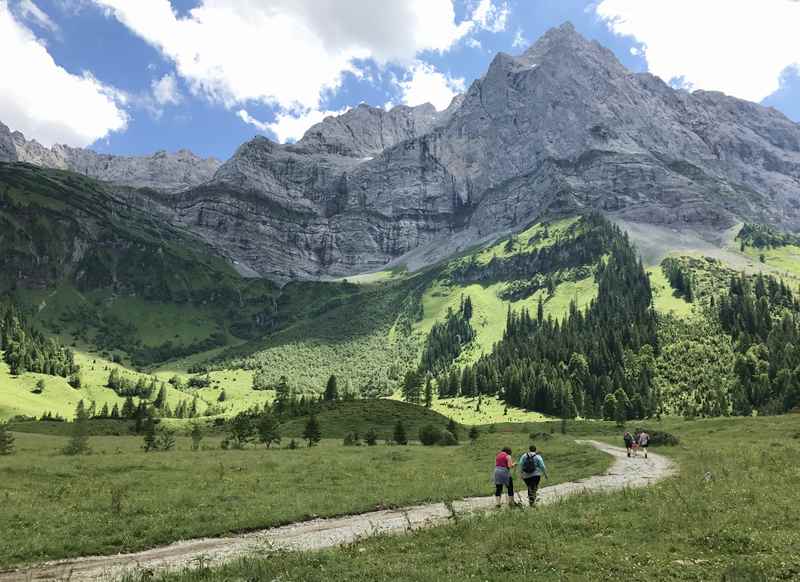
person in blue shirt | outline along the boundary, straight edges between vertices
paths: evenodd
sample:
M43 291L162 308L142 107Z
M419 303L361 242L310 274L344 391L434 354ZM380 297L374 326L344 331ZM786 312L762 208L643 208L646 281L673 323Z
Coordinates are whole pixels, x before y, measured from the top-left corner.
M534 507L536 501L538 489L542 476L547 477L547 472L545 464L541 455L537 451L537 446L530 445L528 452L525 453L520 457L518 465L520 469L520 475L527 487L528 491L529 506Z

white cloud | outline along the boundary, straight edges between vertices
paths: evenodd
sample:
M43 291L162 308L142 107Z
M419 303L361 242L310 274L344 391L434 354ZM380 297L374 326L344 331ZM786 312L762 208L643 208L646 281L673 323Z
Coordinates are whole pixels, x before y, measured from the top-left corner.
M466 39L465 43L471 48L477 49L481 49L482 47L482 43L478 40L472 37L470 37Z
M456 23L452 0L346 0L275 0L268 3L249 0L204 0L185 17L177 17L168 0L94 0L111 14L174 62L179 75L187 80L194 92L203 94L228 106L253 101L276 105L285 110L318 110L323 96L339 87L344 73L357 71L354 59L372 59L379 63L411 62L421 50L445 51L466 35L474 24L470 20Z
M175 76L171 74L165 74L160 80L154 80L151 84L153 99L157 105L176 105L180 103L182 99Z
M12 129L18 130L48 146L58 142L76 146L85 146L113 132L124 129L127 124L124 95L113 88L103 84L86 71L76 76L57 65L41 41L12 15L7 0L0 0L0 54L5 55L0 61L0 119Z
M299 140L310 127L322 121L329 116L336 116L344 114L348 109L346 108L341 110L335 111L308 110L300 114L281 113L276 116L276 121L267 125L268 130L274 134L280 143Z
M39 8L32 0L20 0L17 5L17 12L21 18L33 23L52 32L57 32L59 28L46 13Z
M446 108L454 97L465 89L464 79L450 77L438 71L432 65L418 60L409 69L408 75L398 83L401 89L403 102L408 105L414 106L426 103L432 103L436 109L440 111Z
M615 34L632 36L642 44L642 54L646 57L650 71L668 81L679 78L685 86L694 89L718 90L748 100L759 101L779 89L782 71L800 61L800 3L792 0L773 0L757 2L734 2L723 0L672 0L660 3L637 0L604 0L596 6L596 12Z
M512 43L512 47L517 48L525 48L529 44L527 40L523 37L522 29L517 29L514 37Z
M237 115L241 120L250 125L254 126L262 132L266 132L270 131L269 124L260 121L252 117L245 109L240 109L237 113Z
M510 8L507 1L496 4L491 0L481 0L476 6L472 13L471 20L478 28L495 33L501 32L506 29L508 18L510 14Z

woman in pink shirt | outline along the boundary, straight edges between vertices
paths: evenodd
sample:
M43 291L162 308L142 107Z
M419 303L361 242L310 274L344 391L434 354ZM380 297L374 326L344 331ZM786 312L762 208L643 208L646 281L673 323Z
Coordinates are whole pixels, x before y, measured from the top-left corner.
M512 450L505 446L496 456L495 462L494 477L496 504L497 508L501 506L501 500L503 487L505 486L507 490L508 501L508 505L512 507L515 506L514 500L513 481L511 471L515 465L512 455Z

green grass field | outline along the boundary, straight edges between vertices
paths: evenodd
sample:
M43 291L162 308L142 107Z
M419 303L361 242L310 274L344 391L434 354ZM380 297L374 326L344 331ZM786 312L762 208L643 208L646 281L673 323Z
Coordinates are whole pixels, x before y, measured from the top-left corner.
M408 581L469 580L524 580L737 581L796 580L800 575L800 490L791 485L800 481L800 469L795 461L800 453L800 417L785 417L646 422L647 427L668 430L681 438L680 446L656 449L678 461L681 475L652 487L620 493L583 495L566 501L511 516L506 512L467 519L400 537L380 537L329 551L246 558L217 569L202 568L155 577L168 582L249 580L316 581L341 580ZM577 423L571 427L577 434L619 440L619 430L608 424Z
M469 495L492 494L489 479L496 449L507 444L518 450L529 443L527 433L484 434L477 443L448 447L397 446L343 447L340 440L325 440L320 447L293 450L257 448L239 451L219 449L219 438L207 438L200 452L190 452L188 439L179 437L176 451L162 453L143 453L141 437L91 437L93 454L79 458L59 455L66 437L17 432L17 454L0 458L0 568L62 557L135 550L190 537L212 536L323 516L341 515L419 502L454 499ZM547 442L548 459L554 482L578 478L602 471L610 463L607 456L562 437Z
M653 293L653 304L656 310L661 313L669 313L682 318L689 317L693 311L693 305L681 297L675 297L674 291L660 266L655 266L647 269Z

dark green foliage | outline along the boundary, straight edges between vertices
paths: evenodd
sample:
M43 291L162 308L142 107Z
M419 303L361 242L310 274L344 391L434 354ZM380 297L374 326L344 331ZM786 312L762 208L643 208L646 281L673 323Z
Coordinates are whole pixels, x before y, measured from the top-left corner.
M256 433L256 414L252 411L243 411L228 421L227 431L229 440L233 448L241 449L254 440Z
M344 446L361 446L361 441L359 433L355 432L355 433L351 432L344 436L343 442Z
M424 397L424 401L425 407L429 408L432 406L433 398L433 393L432 378L428 377L425 384Z
M735 238L741 241L742 247L749 246L760 249L765 248L777 248L789 245L800 245L800 236L795 235L779 231L769 225L748 223L744 225Z
M91 453L89 445L89 433L88 424L89 418L83 400L80 400L76 408L75 417L72 423L72 433L69 441L63 450L64 455L82 455Z
M419 439L422 444L426 446L431 446L439 442L442 436L442 430L436 426L430 425L424 425L419 432Z
M295 439L291 439L289 443L287 448L291 450L297 449L298 447L297 443Z
M424 376L422 372L417 370L409 370L406 374L403 381L402 388L403 399L407 402L414 403L419 403L424 379Z
M648 428L643 429L650 435L649 446L676 446L680 444L680 439L672 433L659 430L652 430Z
M174 449L176 444L175 431L163 425L158 428L156 444L158 450L166 452Z
M308 419L303 434L303 438L306 439L309 447L317 445L321 439L321 431L319 423L315 415L312 414Z
M67 377L78 372L78 368L75 364L73 353L34 328L29 319L17 305L9 299L0 298L0 348L3 352L3 359L9 366L12 375L17 375L32 372L56 376Z
M473 310L471 299L467 297L462 297L459 310L455 312L449 308L444 321L435 323L428 335L419 368L420 373L428 372L438 374L445 372L462 351L474 338L475 332L470 322Z
M202 426L197 422L193 422L191 426L190 436L192 441L192 445L191 446L193 451L199 451L201 443L204 437Z
M469 431L468 436L469 440L473 443L477 441L480 436L480 431L478 427L476 426L472 426Z
M591 239L598 247L591 252L609 256L597 269L598 295L585 312L572 305L564 321L531 317L526 309L518 313L509 311L504 339L496 345L492 353L484 356L473 366L466 366L462 372L460 389L463 395L498 394L510 405L570 419L580 412L589 417L600 417L606 397L619 388L628 400L637 394L642 404L639 411L635 411L625 402L626 414L652 415L659 408L658 396L652 388L652 374L644 363L653 359L641 355L657 353L656 315L653 310L649 280L633 248L624 234L598 214L585 219L596 233Z
M732 400L734 414L749 415L755 410L763 414L778 414L792 409L800 403L800 304L786 285L771 277L761 274L749 280L745 275L731 279L728 294L718 299L718 310L720 325L733 337L736 354L734 369L736 380Z
M369 446L374 446L377 444L378 436L376 431L372 428L370 428L365 435L365 443Z
M458 442L459 434L459 428L458 424L454 419L450 419L447 425L446 430L453 435L453 436Z
M10 455L14 453L14 437L8 429L8 425L4 422L0 422L0 455Z
M393 436L393 442L399 445L408 445L408 440L406 434L406 430L404 425L402 421L398 421L395 425Z
M662 261L661 266L664 273L674 290L674 294L679 297L683 297L686 301L690 303L694 301L694 287L693 278L690 272L685 268L681 262L673 258L667 258Z
M257 429L259 441L269 449L272 443L280 444L281 440L281 435L279 421L277 417L269 410L263 413L258 420Z
M157 436L156 434L157 420L151 417L146 422L144 426L144 437L143 450L146 452L157 451Z
M326 386L324 393L324 401L335 401L339 399L339 393L337 383L337 379L335 375L331 375L328 380Z
M441 434L440 438L437 443L438 445L443 446L456 446L459 442L455 435L449 431L445 430Z

